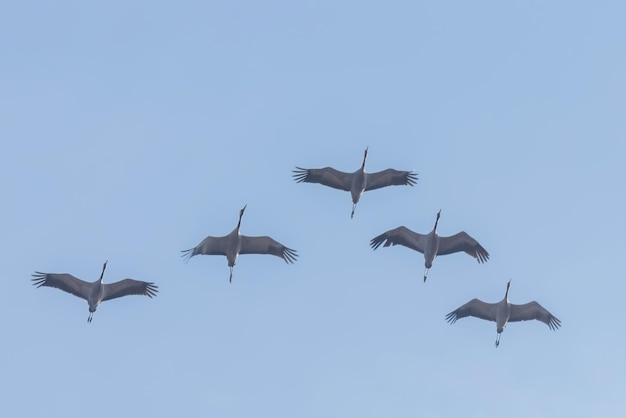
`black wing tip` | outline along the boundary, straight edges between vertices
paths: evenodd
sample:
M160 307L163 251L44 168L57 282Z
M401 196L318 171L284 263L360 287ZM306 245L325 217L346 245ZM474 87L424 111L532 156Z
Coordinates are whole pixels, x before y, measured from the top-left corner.
M455 311L453 311L446 315L446 321L450 324L452 325L453 324L458 320L458 316Z
M413 186L417 183L418 178L418 174L414 172L408 172L406 178L406 185Z
M146 285L144 293L145 295L151 298L156 297L158 292L159 292L158 287L158 286L151 282L150 283L146 283Z
M297 259L298 255L296 250L286 247L285 247L282 253L282 257L285 261L287 264L291 264L298 260Z
M37 287L41 287L42 286L46 283L47 279L47 273L43 273L41 272L35 271L35 274L30 275L35 278L31 279L31 281L35 283L33 283L32 284Z
M551 317L548 323L549 328L554 331L558 330L561 326L561 322L558 318L554 317Z
M194 252L195 248L196 247L189 249L180 251L182 252L181 256L186 262L190 261L188 260L195 255L196 255Z
M485 263L489 260L490 256L490 255L483 247L479 247L475 253L475 259L476 257L478 263Z
M379 248L387 238L386 239L385 234L381 234L383 235L380 235L371 239L370 241L370 245L373 250L375 250Z
M291 171L295 174L291 175L293 176L295 181L299 183L304 182L306 182L309 172L308 174L308 169L301 168L296 166L296 170Z

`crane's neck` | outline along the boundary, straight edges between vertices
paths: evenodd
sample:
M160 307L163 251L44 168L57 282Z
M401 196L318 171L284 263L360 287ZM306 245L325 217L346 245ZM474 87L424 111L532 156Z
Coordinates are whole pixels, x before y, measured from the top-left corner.
M247 206L246 204L240 211L239 220L238 219L237 229L238 233L240 228L242 218L244 213Z
M436 219L433 230L435 233L437 230L438 223L440 216L441 209L437 214Z
M364 152L364 156L361 168L361 171L364 171L365 164L368 152L368 148L367 146Z
M99 281L101 284L103 280L103 276L108 262L108 260L104 263L103 267L100 278L99 277Z

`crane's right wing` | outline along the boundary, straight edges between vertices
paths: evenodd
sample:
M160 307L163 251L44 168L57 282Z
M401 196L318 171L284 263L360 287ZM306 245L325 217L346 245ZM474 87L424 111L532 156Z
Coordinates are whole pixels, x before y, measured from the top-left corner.
M66 273L59 274L36 272L32 275L35 279L32 279L34 285L37 287L45 286L59 289L86 300L88 296L88 290L91 284Z
M196 255L226 255L226 249L228 246L228 242L226 237L216 237L208 236L195 247L190 249L181 251L184 254L180 255L187 260Z
M487 303L475 298L453 311L446 315L446 319L450 324L454 324L459 319L469 316L471 316L490 321L496 321L496 310L497 304L493 303Z
M326 186L345 191L350 191L352 180L352 174L339 171L329 167L318 169L307 169L296 167L296 170L293 170L293 176L296 182L301 182L318 183Z
M372 239L370 243L373 250L377 249L384 241L384 248L393 245L402 245L422 253L424 252L424 235L415 232L403 226L399 227L388 231Z

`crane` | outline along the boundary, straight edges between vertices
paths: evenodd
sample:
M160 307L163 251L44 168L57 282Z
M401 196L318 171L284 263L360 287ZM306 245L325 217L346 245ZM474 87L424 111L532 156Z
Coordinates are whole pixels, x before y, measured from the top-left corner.
M108 284L103 284L103 277L108 261L103 264L102 272L99 279L93 282L87 282L66 273L61 274L36 272L32 276L33 285L37 287L43 286L56 288L64 291L86 300L89 306L89 315L87 321L90 323L97 308L101 302L129 295L144 295L151 298L155 296L158 291L158 287L153 283L135 280L129 278L116 282Z
M296 251L285 246L267 236L246 236L240 234L241 220L247 206L246 204L240 211L238 223L234 230L226 236L218 237L208 236L194 248L183 250L181 256L187 260L196 255L222 255L226 256L228 265L230 270L229 282L232 282L233 269L236 263L238 256L244 254L267 254L280 257L287 263L293 263L298 255Z
M437 227L441 211L440 209L436 216L436 220L432 231L427 234L423 234L417 233L403 226L387 231L377 236L370 241L371 246L375 251L383 242L385 247L396 245L402 245L409 248L424 254L425 264L424 283L427 279L428 272L434 260L438 255L445 255L463 251L475 258L480 263L486 262L489 258L489 254L477 241L464 231L448 237L440 237L437 232Z
M487 303L475 298L448 314L446 318L449 323L453 324L459 319L469 316L491 321L495 321L497 326L497 338L495 344L498 348L501 334L508 323L529 320L538 320L546 324L551 330L555 330L559 328L561 324L560 320L554 316L546 309L537 302L533 301L521 305L511 304L508 298L508 293L511 281L509 280L507 284L506 292L504 297L499 303Z
M353 205L352 207L351 218L353 218L356 206L364 191L368 191L394 185L406 185L413 186L417 180L417 174L409 171L400 171L390 168L379 172L371 173L365 173L365 163L368 153L368 148L365 148L362 165L358 170L352 173L342 172L330 167L318 169L308 169L297 167L293 172L293 176L296 182L318 183L333 188L350 192L352 197Z

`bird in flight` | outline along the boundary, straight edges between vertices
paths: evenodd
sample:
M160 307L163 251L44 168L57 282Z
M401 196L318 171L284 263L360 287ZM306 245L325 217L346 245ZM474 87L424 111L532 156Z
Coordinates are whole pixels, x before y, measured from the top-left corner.
M447 321L452 324L464 317L471 316L490 321L495 321L497 326L497 338L494 346L498 347L501 334L509 322L514 322L530 320L538 320L546 324L551 330L555 330L559 328L561 324L560 320L553 315L536 301L532 301L523 305L511 304L508 298L508 293L510 286L510 279L507 284L506 292L504 297L500 302L494 303L487 303L475 298L450 313L446 317Z
M308 169L297 167L293 172L293 176L296 182L318 183L333 188L350 192L352 197L353 205L352 207L351 218L353 218L356 206L364 191L368 191L394 185L406 185L413 186L417 180L417 174L409 171L400 171L390 168L379 172L371 173L365 173L365 164L368 153L368 148L365 148L362 165L359 169L352 173L342 172L330 167L318 169Z
M59 274L36 272L32 276L33 285L37 287L43 286L56 288L64 291L86 300L89 306L89 315L87 321L91 322L95 311L101 302L129 295L144 295L151 298L155 296L158 291L158 287L153 283L135 280L129 278L116 282L108 284L103 284L103 277L107 264L108 260L103 265L102 272L99 279L93 282L87 282L66 273Z
M440 255L445 255L462 251L475 258L480 263L486 262L489 258L489 254L477 241L464 231L448 237L440 237L437 232L437 227L440 216L441 210L437 213L435 223L432 231L427 234L423 234L417 233L403 226L387 231L373 238L369 243L374 250L384 243L384 247L395 245L401 245L407 247L423 254L425 260L424 283L427 279L428 272L435 258Z
M240 210L238 223L234 230L226 236L218 237L208 236L194 248L182 251L182 257L187 260L196 255L221 255L226 256L230 271L229 282L232 282L233 269L237 261L239 255L248 254L267 254L280 257L287 263L293 263L298 255L296 251L281 244L270 237L266 236L246 236L240 234L241 221L247 205Z

